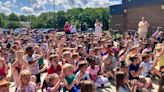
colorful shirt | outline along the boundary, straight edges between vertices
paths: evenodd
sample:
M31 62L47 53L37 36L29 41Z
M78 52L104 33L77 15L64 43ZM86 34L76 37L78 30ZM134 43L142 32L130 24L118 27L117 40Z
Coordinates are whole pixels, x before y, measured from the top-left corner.
M143 68L142 72L142 76L146 77L146 75L147 77L152 67L152 65L148 62L143 62L140 64L141 65L139 66Z
M160 68L164 66L164 54L162 55L158 58L156 69L160 70Z
M92 69L90 65L87 69L87 72L91 75L91 79L94 80L97 78L98 73L100 69L98 65L97 66L96 64L94 70L93 67Z
M62 69L60 65L58 64L55 70L54 67L51 65L48 69L48 74L56 73L59 74L60 73Z
M35 62L32 64L30 64L30 70L33 76L34 75L35 75L39 73L39 65L37 60L36 62ZM24 56L24 58L28 63L33 61L40 56L36 54L33 54L32 57L30 57L27 55Z
M88 73L84 73L84 74L81 80L90 80L90 77ZM77 80L80 74L80 71L78 72L77 72L75 76L76 76Z
M73 81L75 77L73 74L69 77L66 76L65 78L68 84L68 85L72 85L71 84ZM63 92L69 91L65 86L63 89Z
M26 86L25 91L26 92L36 92L36 86L34 84L30 83ZM19 86L16 92L22 92L21 86Z

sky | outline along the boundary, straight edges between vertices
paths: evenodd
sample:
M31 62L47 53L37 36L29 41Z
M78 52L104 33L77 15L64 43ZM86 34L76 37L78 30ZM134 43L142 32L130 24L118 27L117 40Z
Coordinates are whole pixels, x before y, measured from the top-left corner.
M0 13L5 13L7 15L11 13L15 13L19 15L38 15L45 12L54 11L54 4L55 6L55 11L65 11L69 9L76 8L84 8L91 7L89 8L102 7L109 7L109 5L111 5L120 4L122 0L0 0Z

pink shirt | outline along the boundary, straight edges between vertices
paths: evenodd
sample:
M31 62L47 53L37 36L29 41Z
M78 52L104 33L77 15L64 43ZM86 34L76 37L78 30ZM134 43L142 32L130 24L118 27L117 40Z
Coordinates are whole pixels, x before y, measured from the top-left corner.
M90 65L87 69L87 72L91 75L91 79L94 80L96 80L98 73L100 69L98 65L95 65L95 68L93 70Z

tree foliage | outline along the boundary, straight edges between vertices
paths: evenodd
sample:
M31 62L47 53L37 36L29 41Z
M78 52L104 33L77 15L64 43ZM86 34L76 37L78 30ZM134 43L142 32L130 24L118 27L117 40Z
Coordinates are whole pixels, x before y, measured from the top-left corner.
M94 26L95 21L98 20L102 21L103 25L104 25L104 29L108 29L109 23L109 8L88 8L84 9L80 8L73 8L75 9L71 9L65 12L63 11L55 12L51 12L43 13L40 15L39 16L31 15L28 16L22 15L19 16L14 13L9 14L11 15L5 16L4 14L0 14L0 27L13 28L15 28L20 27L19 22L19 21L30 22L32 28L55 28L62 29L66 21L68 21L77 25L77 27L80 27L80 24L84 22L85 22L89 25L87 26L93 28Z

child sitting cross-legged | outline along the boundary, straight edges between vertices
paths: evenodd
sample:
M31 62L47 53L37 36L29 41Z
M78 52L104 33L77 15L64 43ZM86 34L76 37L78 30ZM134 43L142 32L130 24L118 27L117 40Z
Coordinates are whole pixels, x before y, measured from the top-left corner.
M146 89L150 87L151 87L152 83L150 78L148 78L140 77L140 73L141 74L143 69L141 68L143 67L139 67L139 62L138 64L139 60L138 56L132 56L134 57L130 57L131 63L129 66L129 78L130 80L134 80L134 79L138 81L138 88L146 88Z
M69 91L70 92L80 92L78 91L79 89L77 85L79 84L77 79L75 79L75 77L73 73L74 68L73 65L66 63L65 63L62 68L63 70L62 76L62 80L64 83L63 82L64 85L63 92Z
M114 74L114 68L115 68L110 59L108 55L104 55L106 56L103 56L103 63L101 67L101 73L106 77L115 79Z
M86 72L88 65L86 61L80 61L78 65L79 66L79 70L76 74L76 76L79 81L84 80L90 80L90 77L88 73Z
M96 87L101 87L108 82L108 78L103 76L104 75L100 75L100 73L99 75L100 69L99 65L96 65L96 60L95 62L94 57L90 57L88 58L89 68L88 66L87 71L90 75L92 81L93 80L95 83Z

